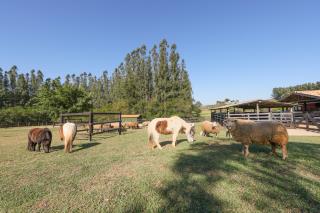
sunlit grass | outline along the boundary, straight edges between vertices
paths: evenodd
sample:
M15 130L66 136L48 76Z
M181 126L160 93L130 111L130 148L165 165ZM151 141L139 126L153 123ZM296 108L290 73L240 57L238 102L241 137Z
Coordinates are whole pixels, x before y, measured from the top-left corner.
M38 212L55 211L73 211L90 212L94 211L131 212L210 212L214 211L233 212L255 212L259 211L270 212L320 212L320 137L291 137L288 147L289 157L287 161L283 161L270 155L270 147L262 146L250 146L251 153L248 159L244 159L240 152L241 148L240 144L225 138L223 132L217 137L204 137L196 136L197 141L192 144L187 143L184 136L180 136L178 145L175 149L166 141L171 137L162 137L164 151L147 149L146 130L140 130L128 131L120 136L115 133L95 135L93 142L88 142L87 137L79 134L75 142L74 152L70 154L63 153L63 143L58 140L57 129L52 129L54 138L52 146L52 152L48 154L26 151L28 128L0 129L0 211L17 211L21 212L32 211Z

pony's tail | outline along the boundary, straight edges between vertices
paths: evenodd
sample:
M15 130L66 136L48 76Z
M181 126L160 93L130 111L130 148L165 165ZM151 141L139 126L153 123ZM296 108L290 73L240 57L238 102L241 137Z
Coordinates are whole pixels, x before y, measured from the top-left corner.
M74 131L72 141L74 141L77 134L77 126L75 126L75 133Z

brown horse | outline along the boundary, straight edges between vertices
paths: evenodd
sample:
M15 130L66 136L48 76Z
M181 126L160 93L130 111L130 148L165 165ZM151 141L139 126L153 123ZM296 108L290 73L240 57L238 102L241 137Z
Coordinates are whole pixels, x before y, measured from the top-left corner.
M49 153L52 139L52 135L51 131L47 128L34 128L29 131L28 138L28 144L27 149L30 151L35 151L36 145L37 143L38 145L37 151L41 152L40 151L40 148L41 144L42 144L44 152L47 153Z

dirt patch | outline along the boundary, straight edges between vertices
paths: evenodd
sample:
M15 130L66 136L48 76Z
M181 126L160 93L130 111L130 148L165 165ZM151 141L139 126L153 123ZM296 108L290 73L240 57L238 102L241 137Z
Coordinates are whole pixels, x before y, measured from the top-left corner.
M288 131L289 136L320 136L320 131L308 131L304 129L300 129L296 128L298 129L287 129Z

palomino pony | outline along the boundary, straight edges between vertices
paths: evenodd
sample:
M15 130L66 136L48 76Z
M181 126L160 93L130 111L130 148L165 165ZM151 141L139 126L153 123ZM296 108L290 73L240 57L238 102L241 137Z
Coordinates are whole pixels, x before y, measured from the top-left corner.
M76 136L77 131L77 127L74 123L70 123L68 122L59 127L59 133L61 141L64 140L64 151L70 153L71 153L72 149L73 142Z
M156 118L152 120L148 126L148 138L149 144L153 149L156 144L159 149L163 149L159 143L159 139L161 134L167 135L169 134L173 134L172 139L172 145L174 148L176 144L176 140L179 133L185 133L187 137L188 142L194 142L195 127L193 123L188 123L179 117L175 116L168 118Z

